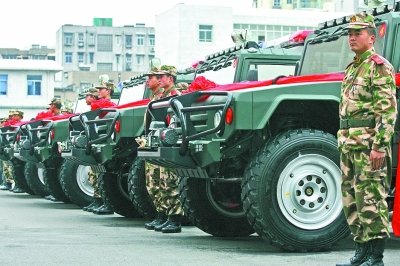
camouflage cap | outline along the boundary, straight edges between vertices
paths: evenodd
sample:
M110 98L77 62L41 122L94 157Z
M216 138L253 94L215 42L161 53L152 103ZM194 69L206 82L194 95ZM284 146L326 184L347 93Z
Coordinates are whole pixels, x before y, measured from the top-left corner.
M23 118L24 114L24 112L19 110L15 110L14 113L14 115L16 115L22 118Z
M371 15L367 14L364 12L362 12L350 17L350 22L348 26L345 28L350 29L357 29L372 28L376 28L374 21L374 17Z
M56 108L61 109L62 105L62 104L61 100L57 98L53 98L49 104L49 106L54 105Z
M16 111L17 110L9 110L9 117L14 115Z
M162 65L160 68L160 70L162 73L163 74L174 76L177 76L177 71L176 67L167 65Z
M99 78L99 84L94 87L98 88L104 88L108 87L106 85L109 81L109 76L106 74L102 74L104 75L100 75Z
M155 75L161 75L166 74L158 68L157 67L153 67L149 72L143 74L146 76Z
M99 95L99 91L98 89L93 87L94 88L90 88L82 94L86 95L84 96L89 96L89 95L97 98Z

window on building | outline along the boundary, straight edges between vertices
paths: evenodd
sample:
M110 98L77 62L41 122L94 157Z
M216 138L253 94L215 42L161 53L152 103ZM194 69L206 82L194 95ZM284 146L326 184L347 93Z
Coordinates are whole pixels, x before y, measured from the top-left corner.
M273 8L280 8L281 6L281 1L279 0L274 0L273 3Z
M97 51L108 52L112 52L113 48L113 36L111 35L102 34L98 34L97 37Z
M153 55L148 55L149 61L150 61L156 57Z
M154 34L150 34L148 35L149 39L149 45L151 46L155 46L155 35Z
M126 57L126 65L125 70L127 71L131 71L132 69L131 65L132 63L132 55L130 54L126 54L125 59Z
M89 54L89 63L92 64L94 63L94 54L95 53L91 52Z
M27 95L41 95L41 91L42 75L27 75Z
M144 44L144 35L142 34L137 34L137 45L139 46L143 46Z
M78 63L84 63L84 53L82 52L78 52Z
M89 33L88 41L88 45L90 46L94 46L95 44L95 34L93 33Z
M64 33L64 45L69 46L73 45L73 33Z
M0 95L7 95L8 83L8 75L4 74L0 74Z
M65 52L65 63L72 63L72 52Z
M121 45L121 35L116 35L115 38L116 45L119 46Z
M83 47L84 45L84 34L82 33L78 33L78 47Z
M311 0L300 0L300 8L311 8Z
M112 63L97 63L97 71L105 71L107 72L112 71Z
M287 4L293 4L293 0L287 0Z
M132 35L125 35L125 47L127 48L131 48L132 46Z
M136 55L136 64L139 65L143 65L144 63L144 55Z
M213 26L211 25L199 25L199 42L212 42L212 36Z

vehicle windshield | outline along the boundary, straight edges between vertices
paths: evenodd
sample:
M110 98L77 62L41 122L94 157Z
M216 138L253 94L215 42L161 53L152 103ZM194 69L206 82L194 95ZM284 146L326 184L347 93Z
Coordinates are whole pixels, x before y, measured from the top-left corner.
M303 56L303 60L299 74L302 75L306 75L324 73L343 72L349 64L354 59L354 52L351 51L348 44L348 35L346 30L338 30L337 34L333 35L328 33L316 38L311 38L307 44ZM382 54L384 42L384 38L377 38L374 45L376 53Z
M129 87L124 87L122 90L121 95L119 100L118 105L122 105L123 104L137 101L142 100L144 96L145 86L145 82Z
M73 113L83 113L89 111L90 111L90 106L86 104L85 98L81 98L83 99L78 99L77 103L76 101L75 112Z

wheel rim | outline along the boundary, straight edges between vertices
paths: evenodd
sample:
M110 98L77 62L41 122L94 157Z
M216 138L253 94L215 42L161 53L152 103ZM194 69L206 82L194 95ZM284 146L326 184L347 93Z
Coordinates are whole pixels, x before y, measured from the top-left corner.
M245 215L242 203L240 199L240 183L234 182L220 182L216 181L214 182L210 180L206 180L206 191L207 197L211 205L220 213L228 217L234 217L232 218L241 217ZM237 197L232 197L232 195L237 195ZM232 193L232 190L236 192Z
M88 178L88 174L90 170L90 166L79 165L77 171L76 175L77 183L81 191L85 194L92 197L94 195L94 191L93 186L89 183Z
M45 183L44 181L43 168L37 168L37 171L38 177L41 183L44 185Z
M341 186L341 172L339 168L333 161L326 157L316 154L310 154L308 155L302 155L289 162L282 172L279 178L277 188L277 200L283 214L288 221L298 227L307 230L314 230L322 228L332 223L342 213Z

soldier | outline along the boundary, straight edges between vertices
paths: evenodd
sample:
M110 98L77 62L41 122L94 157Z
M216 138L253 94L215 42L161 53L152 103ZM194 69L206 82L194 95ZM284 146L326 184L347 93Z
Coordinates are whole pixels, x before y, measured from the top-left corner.
M339 107L340 127L338 134L338 144L341 155L342 183L342 195L344 210L356 247L355 255L350 259L350 263L336 265L383 265L383 254L386 240L389 236L389 221L388 206L386 200L390 186L391 164L391 138L393 134L397 108L395 93L394 70L392 66L386 59L375 53L373 46L376 34L376 29L373 16L362 13L351 17L348 29L349 34L348 41L351 49L355 54L355 58L346 69L341 91L341 98Z
M111 96L113 93L115 87L113 83L109 81L108 75L102 75L99 77L100 85L95 87L98 91L98 99L92 102L91 103L91 110L95 110L97 109L115 106L116 104L111 101ZM104 203L100 207L91 209L93 213L101 215L109 215L114 213L110 203L107 199L102 199ZM99 177L97 173L93 173L91 177L92 177L93 186L98 188L98 179ZM104 116L106 112L98 114L100 118ZM90 211L90 209L87 210Z
M12 190L14 182L12 174L9 167L10 162L6 161L1 161L1 166L3 181L1 187L0 185L0 190ZM10 110L9 113L8 118L4 118L2 121L1 126L6 126L10 124L15 111L14 110Z
M88 173L88 180L89 182L92 186L94 190L93 201L90 205L83 207L84 212L85 211L92 212L96 209L97 209L103 205L103 201L100 194L98 185L97 180L97 175L91 168ZM99 93L98 89L94 88L90 88L85 94L85 100L87 105L91 105L94 102L98 100Z
M149 230L154 230L154 227L162 224L166 222L167 218L167 211L161 202L160 191L161 187L160 172L160 167L152 164L146 161L145 163L146 185L148 191L150 196L154 203L157 213L157 217L152 221L148 223L145 223L145 228ZM151 91L150 101L159 100L162 96L163 90L160 86L160 78L163 73L160 72L156 69L154 69L145 75L149 76L147 77L146 85ZM150 117L147 111L144 118L144 123L146 126L149 121L150 123ZM138 138L137 141L140 146L144 144L142 139Z
M56 116L61 114L62 103L60 99L54 98L53 98L49 105L49 112L51 112L53 116Z
M145 228L151 230L160 231L164 233L177 233L181 232L181 219L183 214L183 210L179 198L178 177L172 169L157 166L146 163L146 170L147 188L152 198L157 210L158 214L157 218L151 222L145 224ZM150 87L154 81L154 86L152 100L153 100L174 95L180 95L180 93L175 86L177 72L176 67L164 65L158 70L156 69L149 73L149 78L147 83ZM159 86L162 90L156 88L155 84L159 84Z

